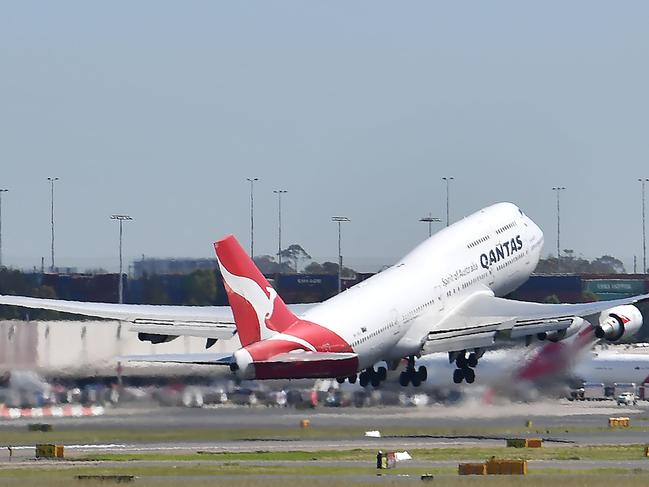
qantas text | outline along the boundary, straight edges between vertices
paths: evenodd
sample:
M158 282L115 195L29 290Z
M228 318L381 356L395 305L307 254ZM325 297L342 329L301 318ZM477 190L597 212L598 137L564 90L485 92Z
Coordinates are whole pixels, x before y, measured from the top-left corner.
M521 250L523 246L523 242L519 234L515 237L508 241L503 242L499 244L487 253L480 254L480 263L483 268L487 269L492 265L500 261Z

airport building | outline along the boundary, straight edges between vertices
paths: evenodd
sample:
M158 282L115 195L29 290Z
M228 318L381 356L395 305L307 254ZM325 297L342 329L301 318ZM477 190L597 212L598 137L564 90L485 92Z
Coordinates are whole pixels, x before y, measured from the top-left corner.
M194 366L138 364L119 361L122 356L176 353L201 353L206 351L204 338L188 337L179 337L170 342L153 345L139 340L137 334L129 331L129 324L116 321L25 321L9 320L0 322L0 374L15 370L32 370L47 378L66 378L115 377L119 375L140 376L161 376L177 374L200 375L218 374L221 369L207 366ZM241 347L237 335L229 340L220 340L208 350L216 353L233 351Z

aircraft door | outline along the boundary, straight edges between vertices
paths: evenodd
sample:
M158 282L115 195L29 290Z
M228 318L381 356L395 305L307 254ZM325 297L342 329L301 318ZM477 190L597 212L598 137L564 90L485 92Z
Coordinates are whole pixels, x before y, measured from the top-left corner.
M389 326L393 331L392 335L399 335L401 331L401 320L399 312L395 309L393 309L390 313L390 319Z
M493 289L495 282L496 279L495 274L493 268L493 266L489 266L488 271L488 286Z
M435 304L436 308L440 312L444 310L445 304L445 300L443 294L442 286L437 286L434 288L433 299L435 300Z

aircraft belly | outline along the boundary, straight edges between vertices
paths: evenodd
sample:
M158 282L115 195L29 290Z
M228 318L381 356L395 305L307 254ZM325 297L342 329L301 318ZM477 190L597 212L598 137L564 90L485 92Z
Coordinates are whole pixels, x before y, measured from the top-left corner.
M304 362L278 362L266 363L262 362L254 363L255 379L291 379L314 378L330 378L345 377L357 374L359 362L357 357L341 360L324 360Z

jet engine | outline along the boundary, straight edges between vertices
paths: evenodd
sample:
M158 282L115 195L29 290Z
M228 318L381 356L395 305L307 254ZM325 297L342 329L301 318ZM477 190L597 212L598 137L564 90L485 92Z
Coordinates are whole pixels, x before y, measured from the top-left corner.
M553 342L557 342L562 340L575 334L580 331L583 327L586 320L580 317L576 317L573 321L571 325L564 329L545 333L545 336L542 338Z
M137 334L140 341L147 341L153 343L151 344L156 344L169 342L179 337L178 336L161 334L145 333L141 332Z
M638 332L643 322L642 315L638 308L632 305L622 305L606 310L600 314L599 324L595 329L595 334L597 338L604 339L611 342L617 342L624 338L629 338Z

